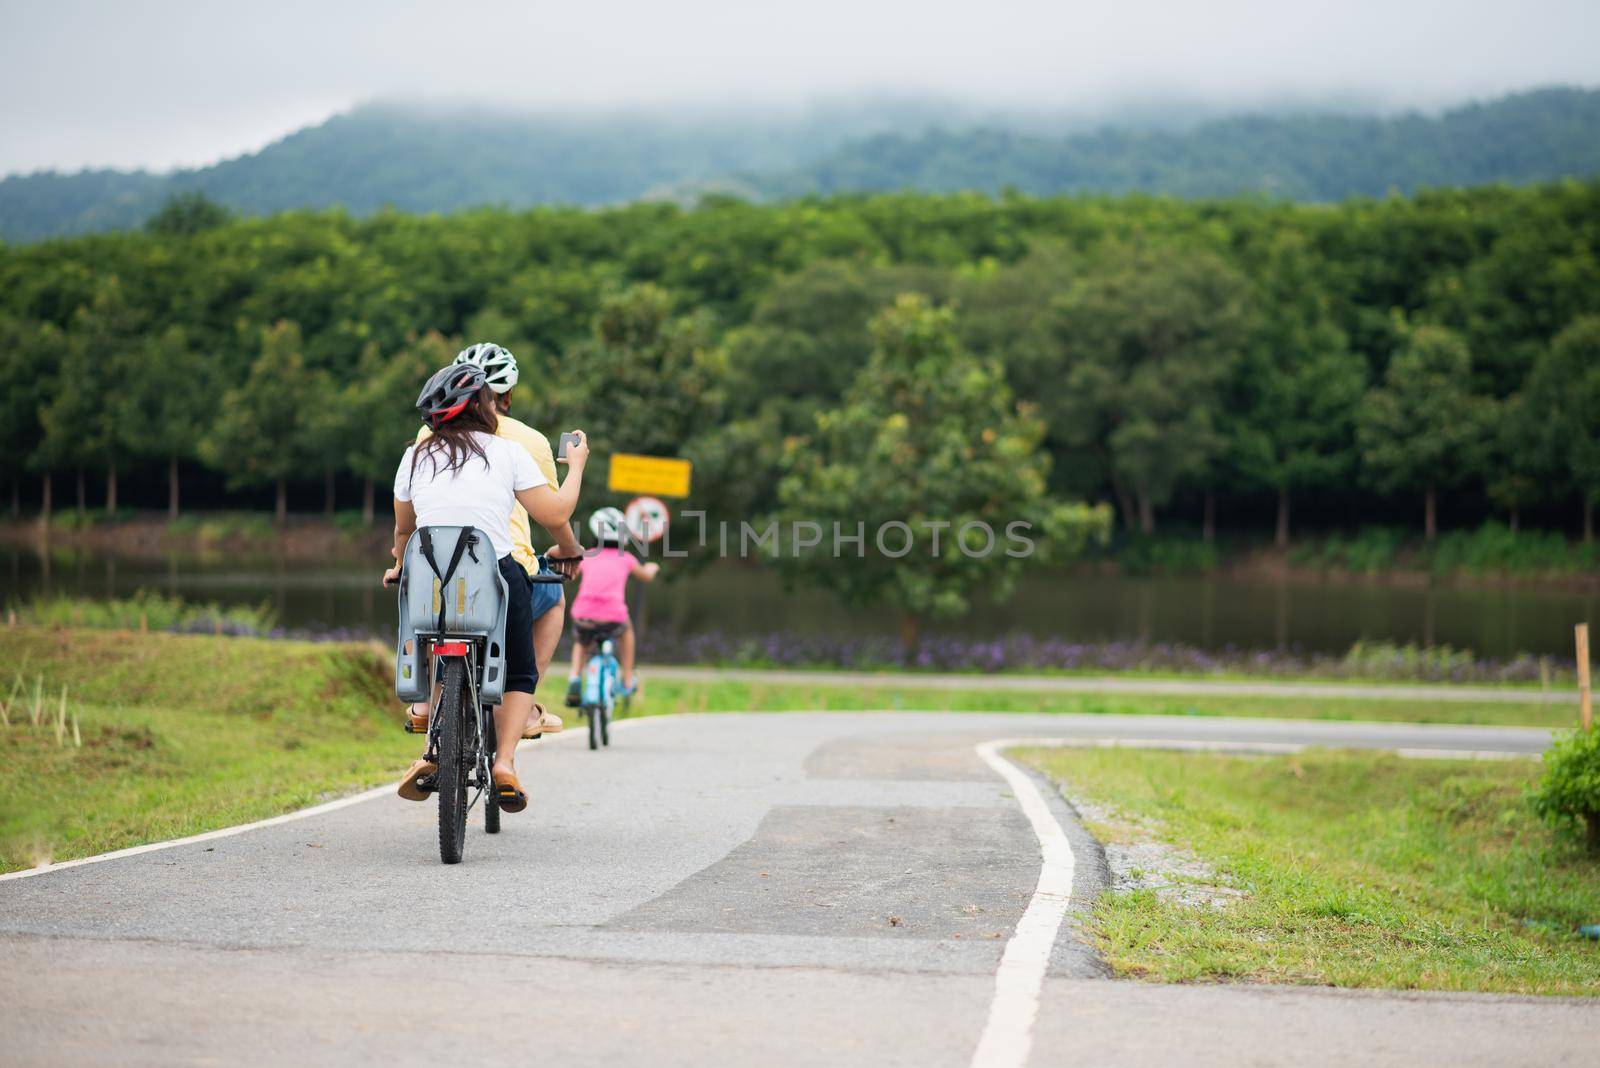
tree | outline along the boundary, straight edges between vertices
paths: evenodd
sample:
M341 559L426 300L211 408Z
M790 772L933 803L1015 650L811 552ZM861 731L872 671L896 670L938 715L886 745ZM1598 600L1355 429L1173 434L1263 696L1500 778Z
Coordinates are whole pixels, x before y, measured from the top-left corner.
M1521 509L1543 498L1549 475L1542 444L1543 420L1528 404L1523 393L1516 393L1492 405L1490 433L1487 440L1490 457L1486 465L1487 475L1486 492L1494 505L1508 513L1509 529L1514 533L1520 529Z
M228 208L210 199L200 190L172 194L158 211L147 220L146 228L150 233L171 236L190 236L222 225L233 217Z
M305 414L330 403L326 384L306 369L300 328L293 322L281 321L260 331L259 351L243 383L225 392L218 416L202 445L202 454L210 465L226 474L230 487L270 482L275 485L275 519L280 526L287 520L287 480L321 468L324 451Z
M108 276L97 284L91 301L75 310L61 350L57 389L40 414L47 465L75 467L78 512L86 510L84 468L91 464L104 464L106 475L105 507L109 514L117 510L119 461L127 444L128 425L117 399L126 376L142 369L136 354L138 322L124 295L117 276Z
M1490 402L1471 391L1471 359L1464 340L1443 326L1424 325L1407 328L1407 343L1391 360L1382 385L1367 392L1358 415L1358 438L1363 462L1375 486L1382 492L1422 492L1424 496L1424 530L1430 543L1437 537L1437 498L1439 490L1454 488L1481 472L1485 440L1492 415Z
M1583 503L1583 536L1586 543L1594 540L1594 508L1600 497L1600 314L1578 318L1556 337L1531 374L1528 390L1530 413L1536 413L1542 428L1543 452L1560 478L1578 493Z
M178 518L180 506L180 466L183 461L199 458L201 441L215 414L217 402L212 364L190 345L185 329L174 325L159 336L150 338L131 352L130 364L119 377L122 387L110 398L122 439L138 454L163 460L168 468L168 517Z
M1324 264L1312 253L1304 236L1290 231L1277 231L1270 239L1263 262L1256 271L1262 329L1240 363L1228 402L1224 426L1229 445L1225 464L1247 484L1267 487L1277 495L1275 545L1284 549L1289 544L1292 494L1338 486L1355 467L1355 415L1367 386L1366 361L1353 351L1331 312Z
M55 393L53 374L64 342L60 332L52 325L23 320L7 314L0 314L0 454L6 455L11 494L10 509L13 520L20 517L23 473L30 468L41 470L41 517L47 525L51 508L51 476L44 447L40 415L44 400Z
M414 402L430 374L451 361L460 347L457 341L431 332L419 338L411 338L393 357L383 358L375 344L364 349L337 405L327 410L330 426L322 434L333 443L344 465L363 480L362 523L370 527L375 520L375 484L389 484L405 448L415 440L420 421Z
M668 456L680 456L690 440L716 424L723 403L719 383L725 367L725 353L713 344L711 320L706 314L674 315L671 294L655 285L641 284L607 297L597 315L592 338L574 348L564 361L570 384L570 415L580 417L600 453L626 452Z
M1213 253L1179 248L1118 244L1102 249L1067 286L1050 310L1051 373L1049 386L1040 390L1052 428L1068 445L1101 455L1128 527L1153 533L1156 512L1185 480L1202 474L1227 444L1218 427L1223 386L1250 339L1254 324L1247 282Z
M997 364L972 357L958 344L951 310L931 308L922 297L905 294L873 321L874 350L836 410L818 412L813 439L790 442L779 493L785 525L816 522L825 533L821 552L782 558L782 566L812 584L832 589L852 606L890 605L901 613L903 644L914 646L921 619L960 615L980 589L999 600L1008 596L1026 561L1007 553L1006 530L1012 522L1030 522L1045 556L1058 559L1076 556L1090 538L1103 535L1110 519L1105 509L1063 504L1047 497L1048 456L1038 449L1045 429L1037 414L1017 406ZM865 532L856 557L842 564L831 556L835 528L854 536L859 523ZM968 553L983 547L979 523L996 532L1000 542L977 563ZM938 554L932 552L935 529L944 533Z

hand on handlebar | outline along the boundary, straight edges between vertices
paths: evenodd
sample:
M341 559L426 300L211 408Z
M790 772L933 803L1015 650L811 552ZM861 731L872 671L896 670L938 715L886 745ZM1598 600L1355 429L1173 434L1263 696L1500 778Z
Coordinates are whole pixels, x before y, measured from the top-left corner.
M384 574L382 583L385 588L387 588L398 583L403 569L398 564L386 570Z
M577 554L569 556L561 553L559 547L554 547L547 552L543 558L545 565L552 571L569 580L577 576L579 565L583 558L581 551Z

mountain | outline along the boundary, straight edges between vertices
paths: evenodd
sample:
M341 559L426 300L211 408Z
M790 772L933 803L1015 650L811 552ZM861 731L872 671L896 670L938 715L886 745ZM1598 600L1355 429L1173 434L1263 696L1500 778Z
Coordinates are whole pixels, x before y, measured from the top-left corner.
M1197 197L1257 191L1292 199L1322 200L1427 186L1534 181L1600 173L1600 90L1546 89L1462 107L1435 117L1411 114L1388 117L1305 111L1213 118L1195 106L1169 108L1169 122L1155 122L1152 108L1118 124L1089 128L1080 117L1042 112L999 113L939 100L891 99L845 102L787 112L735 110L681 113L553 114L391 103L367 105L286 137L257 152L206 167L163 174L106 170L14 176L0 180L0 238L16 241L140 225L173 194L197 191L244 214L338 205L362 215L388 205L412 212L451 211L478 205L609 204L654 197L689 199L708 189L759 197L903 188L996 191L1009 187L1036 193L1150 191Z
M1325 114L1246 116L1210 121L1183 131L1113 128L1052 138L992 127L958 130L937 127L915 136L887 134L848 144L823 159L785 175L752 178L753 185L767 196L910 188L932 191L1016 189L1034 194L1141 191L1199 198L1257 192L1297 200L1321 201L1429 187L1531 182L1600 173L1600 90L1546 89L1453 109L1437 117L1407 114L1389 118Z

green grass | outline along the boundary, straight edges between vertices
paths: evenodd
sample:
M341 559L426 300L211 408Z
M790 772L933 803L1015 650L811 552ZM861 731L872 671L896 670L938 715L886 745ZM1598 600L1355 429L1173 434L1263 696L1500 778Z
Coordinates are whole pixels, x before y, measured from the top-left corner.
M1575 699L1573 707L1533 702L1441 702L1312 697L1294 698L1177 697L1122 695L1085 695L987 689L981 686L952 690L921 686L911 679L903 686L865 688L849 686L848 681L817 683L716 682L696 683L652 679L647 665L640 669L644 688L633 709L640 714L691 712L830 710L834 711L868 710L1213 716L1560 727L1572 726L1576 720Z
M1575 835L1554 833L1531 811L1525 793L1540 771L1536 761L1466 762L1407 760L1385 754L1313 751L1290 757L1251 757L1124 750L1033 750L1019 755L1067 786L1067 793L1111 805L1124 814L1159 821L1161 836L1206 860L1245 896L1222 908L1183 907L1145 891L1106 893L1095 906L1092 927L1100 949L1118 974L1162 981L1234 981L1600 996L1600 945L1576 934L1578 924L1600 922L1600 861L1583 853ZM1125 830L1096 826L1095 833L1115 837Z
M0 630L5 666L0 688L9 693L17 670L30 682L40 675L53 702L66 685L70 706L80 721L82 748L58 745L53 732L29 726L25 714L0 731L0 870L10 870L209 830L273 815L396 778L415 754L416 742L398 729L399 713L387 664L364 647L19 626Z

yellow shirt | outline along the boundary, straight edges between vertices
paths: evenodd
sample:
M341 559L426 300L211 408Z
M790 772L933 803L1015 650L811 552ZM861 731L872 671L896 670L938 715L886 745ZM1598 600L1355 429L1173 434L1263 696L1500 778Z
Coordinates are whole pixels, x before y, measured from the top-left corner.
M557 470L551 446L545 435L508 415L498 414L497 436L510 440L523 446L544 475L552 492L558 487ZM531 576L538 571L537 555L531 540L531 522L526 510L519 503L514 503L510 523L513 546L512 556ZM428 427L420 428L416 440L420 443L432 434Z

